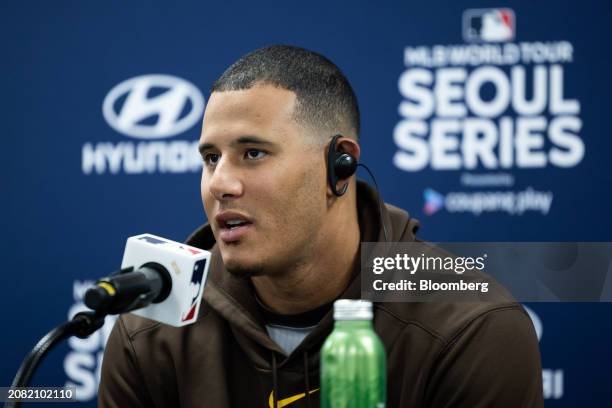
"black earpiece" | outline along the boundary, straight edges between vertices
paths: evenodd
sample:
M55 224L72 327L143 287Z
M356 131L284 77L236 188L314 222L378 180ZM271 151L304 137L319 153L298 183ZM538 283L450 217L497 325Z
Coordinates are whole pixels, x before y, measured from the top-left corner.
M388 234L383 215L383 204L377 182L369 168L363 164L359 163L355 157L348 153L344 153L337 150L337 140L343 135L335 135L331 140L328 150L327 167L328 182L334 195L341 196L345 193L348 187L348 182L343 185L340 190L337 190L336 185L339 180L347 179L355 173L358 166L362 167L368 172L372 179L377 193L377 199L379 207L379 215L380 221L383 231L385 242L389 242Z
M348 187L348 183L344 184L339 191L336 187L338 181L341 180L346 179L353 175L356 171L358 163L356 158L350 154L341 152L337 150L337 141L342 135L335 135L331 140L328 150L327 171L329 184L332 191L336 196L342 196L346 191Z

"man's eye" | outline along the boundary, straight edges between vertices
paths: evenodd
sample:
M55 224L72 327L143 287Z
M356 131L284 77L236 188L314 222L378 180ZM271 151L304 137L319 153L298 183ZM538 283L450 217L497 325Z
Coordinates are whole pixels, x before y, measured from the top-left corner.
M214 166L219 160L220 156L219 154L209 153L207 154L205 154L203 158L205 164L209 166Z
M266 156L267 153L263 151L255 149L250 149L246 151L245 155L247 159L253 160L257 160L262 158Z

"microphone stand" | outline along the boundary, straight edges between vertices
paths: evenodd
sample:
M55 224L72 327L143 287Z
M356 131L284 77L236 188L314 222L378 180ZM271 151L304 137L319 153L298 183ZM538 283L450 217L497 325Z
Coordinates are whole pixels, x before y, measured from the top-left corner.
M95 312L82 312L76 314L73 319L56 327L40 339L23 361L11 385L11 388L23 387L27 387L35 371L42 360L53 347L63 340L74 335L80 338L86 338L97 330L103 326L106 314ZM4 406L6 408L18 407L22 404L20 400L6 402Z
M87 337L103 326L105 317L110 314L119 314L146 306L153 301L162 301L169 295L171 284L171 278L163 266L155 263L148 263L132 274L134 267L124 268L111 275L114 283L109 285L113 287L113 293L97 284L85 293L85 304L94 311L79 312L69 321L55 328L45 335L34 347L23 361L12 383L10 388L27 387L36 369L46 354L56 345L63 340L74 335L80 338ZM5 402L4 408L10 408L17 407L21 404L19 400ZM121 289L122 295L115 294L117 286ZM164 285L168 280L170 284L164 291Z

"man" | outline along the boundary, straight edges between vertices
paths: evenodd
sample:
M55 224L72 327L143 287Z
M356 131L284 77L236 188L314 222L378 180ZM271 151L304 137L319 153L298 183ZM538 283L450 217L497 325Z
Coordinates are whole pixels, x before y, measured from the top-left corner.
M108 342L102 372L99 399L100 407L317 407L319 403L319 349L334 325L330 307L337 298L360 298L360 243L386 240L414 242L419 223L402 210L389 205L379 207L375 190L351 176L337 182L336 189L348 188L344 195L335 195L328 180L327 151L333 136L339 134L335 149L359 158L359 112L355 94L340 70L323 56L297 47L272 46L250 53L232 65L214 84L204 117L200 148L204 162L201 185L202 198L209 222L190 237L189 244L212 251L213 258L200 315L196 324L182 328L170 327L131 315L121 316ZM521 306L510 299L498 303L376 303L374 325L385 346L388 359L388 407L489 407L542 407L541 367L538 346L531 322Z

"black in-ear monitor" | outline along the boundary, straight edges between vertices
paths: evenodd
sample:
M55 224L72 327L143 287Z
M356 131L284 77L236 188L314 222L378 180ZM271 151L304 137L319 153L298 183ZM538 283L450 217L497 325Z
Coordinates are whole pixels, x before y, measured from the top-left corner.
M346 191L349 183L345 183L339 191L335 186L339 180L347 179L355 173L358 166L363 167L368 173L372 179L377 193L377 198L379 209L379 213L380 221L383 231L385 242L389 242L388 233L383 217L383 204L377 182L374 176L368 167L362 163L358 163L356 158L350 154L341 152L337 150L337 140L343 135L335 135L331 140L328 150L327 171L329 184L332 191L336 196L342 196Z
M329 184L332 191L336 196L342 196L346 191L348 187L348 183L346 183L338 190L336 187L338 181L346 179L353 175L356 171L358 163L356 158L348 153L344 153L337 150L337 141L342 135L335 135L331 140L328 150L327 171Z

